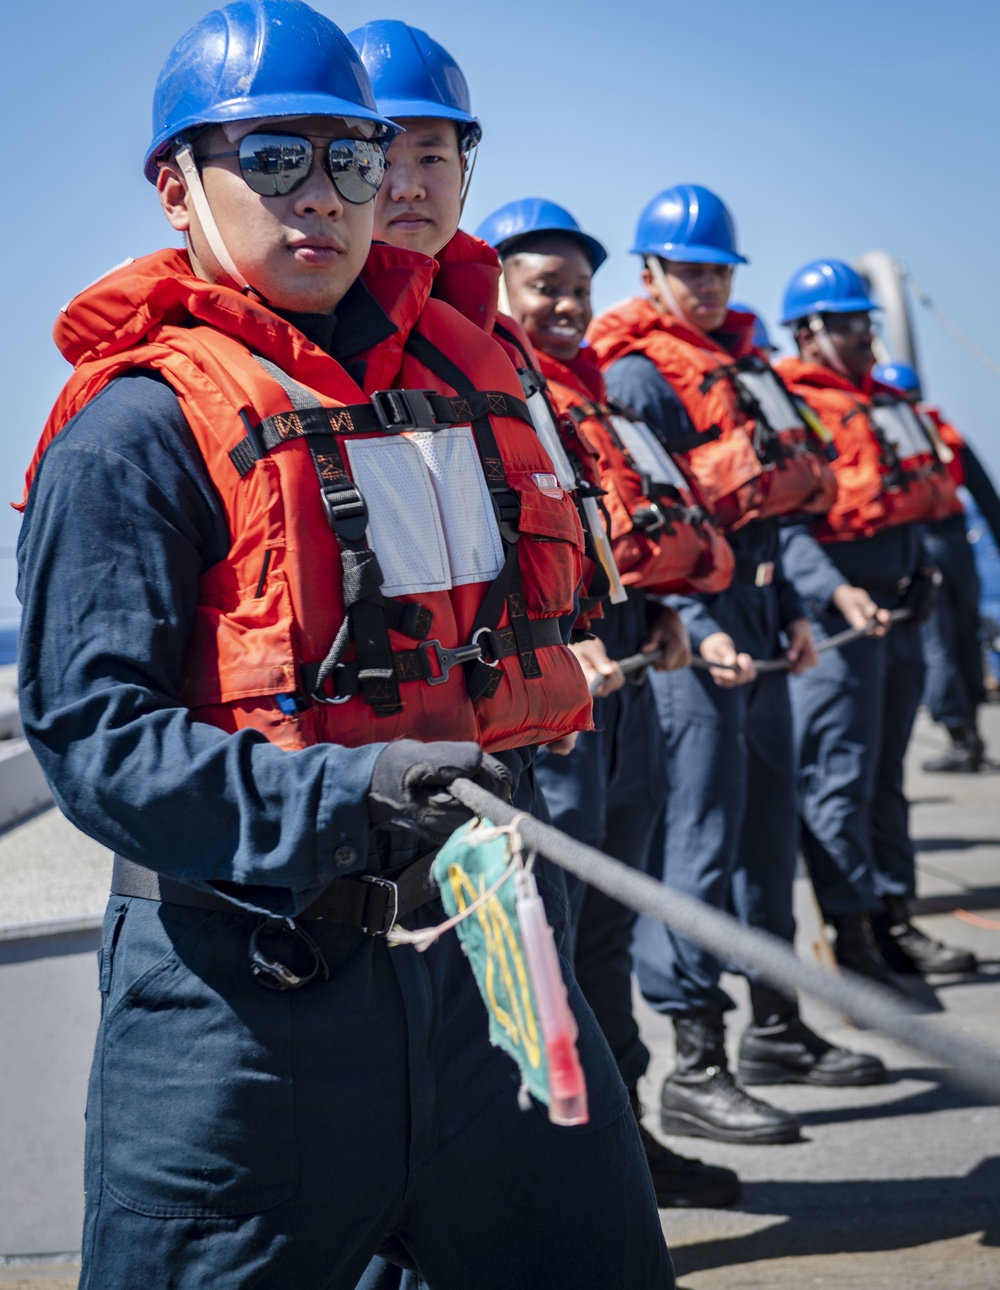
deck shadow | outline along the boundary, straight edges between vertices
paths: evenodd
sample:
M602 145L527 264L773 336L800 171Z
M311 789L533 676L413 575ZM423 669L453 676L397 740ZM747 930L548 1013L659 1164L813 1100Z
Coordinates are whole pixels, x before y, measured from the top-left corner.
M679 1246L671 1250L678 1277L713 1269L788 1258L855 1253L878 1253L911 1248L982 1232L982 1244L1000 1248L1000 1157L990 1157L963 1177L941 1177L748 1184L739 1212L766 1215L785 1215L786 1221L754 1233Z

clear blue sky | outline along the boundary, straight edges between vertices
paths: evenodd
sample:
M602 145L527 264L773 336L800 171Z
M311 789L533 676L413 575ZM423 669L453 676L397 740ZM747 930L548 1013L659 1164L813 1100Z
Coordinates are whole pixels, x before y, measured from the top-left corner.
M702 182L720 193L733 211L749 266L739 271L735 291L774 325L785 281L799 264L822 254L849 259L877 247L904 259L944 312L999 361L998 214L1000 207L1000 6L961 0L756 0L613 0L609 3L425 0L420 5L318 4L345 31L374 18L399 18L423 27L451 50L465 70L485 133L465 222L467 228L510 198L541 194L567 205L612 253L595 282L599 308L634 292L637 262L626 254L638 211L655 192L675 182ZM172 236L139 167L148 138L151 92L159 66L177 37L208 10L205 0L78 0L16 5L6 20L3 99L10 184L2 214L9 301L4 325L5 413L0 422L0 497L19 497L24 467L67 369L50 340L51 323L67 298L116 263L168 243ZM927 391L967 433L1000 477L999 384L918 309L918 335ZM14 620L13 562L0 560L0 626ZM19 519L5 507L0 510L0 555L14 546Z

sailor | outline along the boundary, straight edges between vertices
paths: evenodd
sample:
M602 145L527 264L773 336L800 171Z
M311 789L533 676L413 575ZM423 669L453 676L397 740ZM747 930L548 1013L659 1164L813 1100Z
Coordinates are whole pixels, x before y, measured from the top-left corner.
M790 941L794 933L792 893L796 856L792 731L787 682L783 673L757 674L752 660L784 657L794 674L816 665L815 645L803 607L782 571L776 516L829 506L836 487L820 444L799 414L762 354L753 349L754 316L727 309L734 266L742 262L730 213L715 194L698 185L681 185L656 195L640 215L633 252L643 257L645 293L595 319L589 334L612 395L635 410L673 451L682 453L736 552L736 574L731 588L713 596L677 597L696 655L713 669L651 674L666 754L670 792L654 845L654 863L664 882L719 908L734 907L743 920ZM752 1021L740 1045L739 1082L730 1071L725 1049L724 1012L735 1005L720 985L721 964L714 956L649 920L638 920L634 949L639 986L650 1005L673 1018L677 1064L661 1089L661 1127L667 1132L759 1143L794 1141L800 1135L798 1118L747 1093L744 1084L794 1082L849 1085L880 1081L885 1073L877 1059L834 1047L803 1025L796 1002L758 981L751 981Z
M668 671L691 662L687 636L675 611L647 598L647 590L662 595L690 587L692 578L703 588L721 590L731 578L733 560L728 545L709 519L694 486L652 436L623 409L611 407L593 352L582 343L591 318L591 278L608 256L600 242L582 230L567 210L548 200L531 198L509 203L486 218L476 233L500 252L512 315L527 333L557 412L577 426L597 456L619 572L629 591L625 603L607 605L589 627L613 659L662 648L664 656L652 666ZM652 691L646 684L620 684L620 677L604 675L580 658L595 694L594 731L582 734L569 757L541 756L535 769L553 822L564 831L634 867L645 868L650 841L666 795L665 769ZM632 1009L631 941L635 915L610 898L580 882L570 883L574 967L580 986L612 1048L638 1120L641 1115L638 1087L649 1061ZM719 1206L739 1198L739 1179L729 1170L677 1156L639 1125L659 1205Z
M406 127L393 141L387 153L387 175L375 205L375 238L435 259L433 293L501 343L518 369L533 416L549 419L552 409L528 338L512 318L499 312L500 265L494 247L458 228L483 132L472 110L470 93L464 75L451 54L424 31L395 20L374 20L350 34L368 72L381 112ZM580 628L601 612L601 601L610 588L594 546L595 510L591 502L589 525L583 496L598 482L589 455L575 434L561 435L550 425L560 442L548 448L567 453L577 486L574 491L584 519L585 575L580 594ZM617 672L597 637L571 645L584 667L594 667L609 677ZM567 753L573 745L572 737L549 744L550 752ZM596 536L607 542L603 529Z
M956 495L951 513L924 526L924 545L934 565L941 571L942 579L934 614L921 628L927 675L923 698L934 721L946 728L952 745L945 753L923 762L923 770L933 773L973 773L979 771L985 759L985 746L978 727L977 707L986 701L979 619L980 583L968 537L965 512L960 493ZM896 390L914 406L919 416L929 420L946 449L947 467L957 486L968 490L996 539L1000 537L1000 500L991 479L968 442L937 408L924 402L918 372L907 364L895 362L875 366L872 375L875 380Z
M575 506L552 482L509 360L483 332L430 296L434 267L419 254L371 244L373 208L394 126L377 109L364 68L343 32L299 0L243 0L207 15L172 50L158 79L146 173L185 249L160 251L117 269L71 301L56 326L56 341L74 367L30 467L20 553L22 703L26 731L64 812L118 855L101 954L102 1018L89 1096L82 1286L352 1287L384 1241L436 1286L572 1285L670 1287L674 1283L633 1118L605 1042L571 979L591 1111L585 1132L555 1128L538 1106L519 1110L515 1066L488 1043L486 1014L457 941L447 937L426 954L386 943L392 924L431 925L444 911L424 880L437 846L466 815L446 790L459 774L516 797L531 747L590 727L591 703L580 668L562 642L574 618L582 542ZM435 371L440 353L461 373L464 391Z
M862 278L844 261L820 258L794 273L784 295L782 322L792 330L799 356L780 361L777 369L795 394L805 400L832 436L838 453L832 464L838 479L837 503L813 524L785 528L784 557L820 640L835 635L865 616L880 629L842 648L827 651L815 672L792 680L803 848L821 909L837 932L836 951L840 963L886 984L889 973L965 972L975 968L973 955L929 939L910 922L906 903L915 894L915 865L903 779L903 761L924 684L920 623L932 613L936 574L922 549L921 525L953 513L956 487L936 438L897 392L873 380L873 304ZM839 579L865 591L878 611L840 604L833 590ZM827 560L817 565L811 543L808 569L798 553L806 528L815 531ZM908 610L911 616L884 631L893 610Z

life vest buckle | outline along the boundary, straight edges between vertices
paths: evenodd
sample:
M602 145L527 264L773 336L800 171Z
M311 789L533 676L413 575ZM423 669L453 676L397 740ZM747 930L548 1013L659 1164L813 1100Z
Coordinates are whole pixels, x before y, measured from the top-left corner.
M481 661L482 657L482 650L479 644L474 641L466 645L452 649L444 647L436 638L418 643L417 651L424 680L431 685L438 685L446 682L453 667L469 662ZM437 674L433 671L432 656L437 661Z
M321 499L330 527L338 537L349 542L359 542L364 538L368 523L368 511L366 503L355 483L348 482L346 486L334 489L322 488Z
M371 404L383 432L395 434L420 429L434 429L443 425L434 410L431 399L437 393L432 390L391 389L374 392L371 396Z

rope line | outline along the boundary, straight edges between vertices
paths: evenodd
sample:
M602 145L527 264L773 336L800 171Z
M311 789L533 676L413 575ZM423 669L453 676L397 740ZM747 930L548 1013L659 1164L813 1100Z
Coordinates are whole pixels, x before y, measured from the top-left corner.
M634 911L657 919L726 962L751 972L784 993L804 992L817 998L850 1017L857 1024L883 1033L911 1050L944 1064L943 1078L978 1097L1000 1104L1000 1049L984 1044L939 1021L932 1025L921 1017L916 1005L901 1001L893 992L846 971L840 977L799 959L789 945L768 933L744 925L736 919L623 864L508 805L468 779L457 778L448 791L470 810L496 824L516 823L523 842L580 879Z
M909 269L904 267L903 274L916 300L927 309L943 329L949 334L977 361L995 376L1000 378L1000 365L973 342L940 309L913 276Z
M833 648L839 648L870 635L877 625L874 619L861 628L845 629L816 645L817 653L821 654ZM623 674L627 676L642 670L663 656L663 649L634 654L618 661ZM752 659L753 666L759 674L788 671L791 665L787 658L764 660ZM734 664L712 663L695 655L689 665L698 670L708 670L715 668L720 670L736 672L739 668ZM890 612L890 625L912 618L912 609L898 609ZM599 675L591 681L589 687L592 695L599 689L605 678Z

